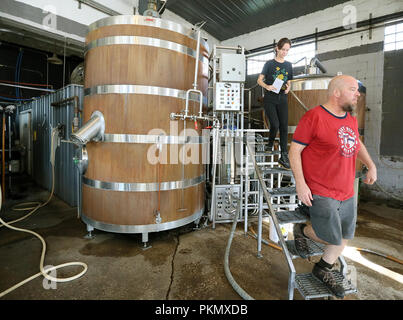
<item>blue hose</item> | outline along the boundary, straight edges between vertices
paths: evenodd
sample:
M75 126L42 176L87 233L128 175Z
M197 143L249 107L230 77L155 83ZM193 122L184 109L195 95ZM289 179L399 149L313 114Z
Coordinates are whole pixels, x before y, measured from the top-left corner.
M20 59L20 56L21 50L18 54L17 59L15 71L15 81L17 84L18 86L18 71ZM18 87L15 88L15 92L17 99L19 96Z
M23 53L23 50L20 50L18 54L16 66L15 71L15 82L16 82L18 86L18 84L20 81L21 65ZM20 88L16 87L16 97L19 98L20 98Z
M18 74L18 78L17 82L19 83L21 79L20 80L21 70L22 60L23 54L23 50L21 50L19 56ZM20 98L21 96L20 88L18 88L18 94L17 98Z
M0 100L13 101L30 101L34 100L32 98L30 99L26 99L14 98L4 97L0 96Z

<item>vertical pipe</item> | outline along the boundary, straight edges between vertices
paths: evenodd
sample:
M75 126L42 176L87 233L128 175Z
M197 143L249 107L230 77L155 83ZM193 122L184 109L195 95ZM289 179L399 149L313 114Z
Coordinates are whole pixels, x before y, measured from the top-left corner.
M5 114L3 110L2 132L2 197L4 203L5 197Z
M198 29L197 47L196 51L195 68L195 73L194 78L193 89L195 90L197 89L197 85L198 69L199 62L200 48L200 43L201 31L199 30ZM202 97L199 98L202 99Z
M77 166L77 201L77 218L79 219L81 216L81 203L80 199L81 195L81 173L79 167Z
M244 231L245 235L247 235L248 211L248 193L250 190L249 174L248 176L249 169L248 165L249 161L249 156L248 149L246 149L246 153L245 172L245 201L244 206L245 204L244 213ZM241 189L242 187L242 181L241 183ZM241 147L242 148L243 148L242 144Z
M251 106L252 102L251 97L251 89L249 89L248 96L248 128L251 129Z
M9 171L9 189L11 193L11 156L12 158L11 151L11 111L10 109L8 116L8 140L9 158L8 169L9 167L8 173Z

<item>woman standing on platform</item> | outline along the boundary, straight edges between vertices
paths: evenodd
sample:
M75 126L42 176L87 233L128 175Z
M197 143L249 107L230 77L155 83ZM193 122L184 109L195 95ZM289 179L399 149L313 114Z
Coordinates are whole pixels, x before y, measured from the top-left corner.
M291 41L287 38L280 39L275 48L275 58L266 62L261 73L258 78L257 83L265 89L264 98L264 106L265 114L268 119L270 124L269 145L269 150L272 150L278 129L280 133L280 144L281 156L279 160L279 164L287 169L290 169L287 147L288 141L288 105L287 96L290 89L290 82L293 78L292 64L285 59L291 46Z

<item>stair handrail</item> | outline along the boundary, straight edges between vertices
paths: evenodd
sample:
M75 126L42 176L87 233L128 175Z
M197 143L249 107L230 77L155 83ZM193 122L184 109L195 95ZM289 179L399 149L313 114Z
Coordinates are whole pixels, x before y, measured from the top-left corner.
M290 274L290 279L294 282L296 271L294 266L292 262L292 259L285 242L273 207L271 203L271 197L267 189L266 183L264 181L261 174L260 169L258 166L250 145L248 140L246 138L246 145L248 149L251 158L253 162L255 171L258 177L258 179L262 189L264 197L268 205L269 210L269 214L273 222L279 239L280 245L284 253L289 268Z

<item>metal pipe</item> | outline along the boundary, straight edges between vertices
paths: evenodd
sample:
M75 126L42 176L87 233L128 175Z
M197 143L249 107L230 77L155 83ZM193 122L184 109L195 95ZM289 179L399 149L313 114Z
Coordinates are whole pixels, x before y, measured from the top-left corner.
M2 198L4 202L5 196L5 113L3 109L2 128Z
M0 82L0 85L4 86L20 88L32 90L38 91L55 92L55 90L49 89L37 88L25 86L18 85L5 83Z
M294 90L290 90L290 91L295 98L300 104L304 109L305 111L309 111L309 110L306 106L298 97L293 91Z
M91 116L90 120L81 128L76 132L71 134L71 140L78 144L85 144L91 141L91 140L98 141L103 139L105 128L105 121L102 113L96 110Z
M238 47L224 46L223 46L216 46L217 49L232 50L238 50L242 48Z
M341 34L335 37L340 37L349 34L363 32L362 28L370 26L374 27L374 25L378 24L382 24L381 27L384 27L384 22L400 19L403 17L403 11L390 14L358 22L354 31L346 33L347 29L343 26L330 29L295 38L289 40L293 43L301 43L301 42L315 39L335 34ZM249 55L256 54L260 54L264 52L274 48L274 44L267 45L249 50L248 49ZM324 39L318 39L318 41L322 41L329 40L329 37Z
M75 96L51 103L51 106L55 106L53 107L59 106L65 103L67 103L71 101L74 101L74 109L73 128L73 132L76 132L78 129L79 123L79 119L78 114L81 113L82 113L82 111L79 107L79 98L78 96Z
M322 72L323 73L327 74L327 70L319 60L317 57L315 57L311 59L310 64L311 67L317 66Z
M8 171L9 173L9 189L11 192L11 157L12 159L11 150L11 111L12 113L11 109L8 115L8 131L9 155Z
M199 63L200 49L200 42L201 32L199 28L198 32L197 43L196 55L195 64L195 71L194 78L193 89L196 90L197 90L197 85L198 67Z
M76 166L78 174L77 177L77 210L78 208L77 214L77 218L80 218L81 216L81 181L81 175L80 168L77 166Z
M53 88L53 85L43 84L32 83L22 82L18 82L6 80L0 80L1 83L15 84L18 85L32 85L36 86L49 87ZM0 66L1 68L1 64Z
M113 16L122 15L122 14L107 7L100 4L99 3L92 0L76 0L78 3L78 8L81 9L81 4L84 4L95 9L108 15Z
M249 106L248 104L248 128L251 129L251 105L252 103L251 90L247 93L249 93L248 102Z

